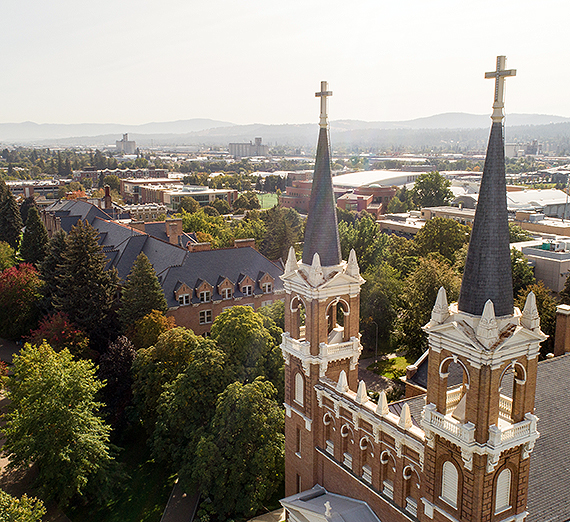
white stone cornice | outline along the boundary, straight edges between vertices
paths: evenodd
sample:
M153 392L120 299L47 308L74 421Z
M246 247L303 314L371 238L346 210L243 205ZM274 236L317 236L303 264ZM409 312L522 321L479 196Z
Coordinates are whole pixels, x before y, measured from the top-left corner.
M289 405L286 403L284 403L285 412L288 417L292 417L293 412L299 416L304 420L305 424L305 428L307 431L311 431L312 427L312 419L311 419L305 415L293 406Z

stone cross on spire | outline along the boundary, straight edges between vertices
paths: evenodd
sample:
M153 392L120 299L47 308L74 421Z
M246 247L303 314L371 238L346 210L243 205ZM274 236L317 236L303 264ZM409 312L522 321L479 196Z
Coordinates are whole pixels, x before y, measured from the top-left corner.
M495 93L493 107L493 113L491 117L494 122L501 122L504 117L503 111L504 105L504 86L505 78L507 77L516 75L516 70L513 69L509 70L505 70L506 62L506 56L498 56L497 61L496 70L494 71L485 73L485 78L495 78Z
M320 109L320 120L319 124L321 128L327 128L327 97L333 95L332 91L327 91L328 87L328 82L324 81L321 81L321 92L315 93L315 96L321 98Z

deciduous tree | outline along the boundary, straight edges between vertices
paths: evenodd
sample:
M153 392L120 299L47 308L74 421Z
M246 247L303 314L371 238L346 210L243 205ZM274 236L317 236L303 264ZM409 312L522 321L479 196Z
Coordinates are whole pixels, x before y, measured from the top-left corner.
M4 432L7 439L3 449L9 457L11 467L28 467L32 462L38 466L38 482L45 498L54 498L64 505L75 495L84 493L91 480L111 467L112 460L109 444L110 427L105 424L97 414L101 405L95 399L95 394L104 385L95 378L95 367L90 360L77 360L66 350L57 353L45 342L37 348L27 344L19 355L14 356L13 376L8 380L8 397L11 402L11 411L6 415L7 422Z
M452 263L455 261L455 254L463 245L469 241L470 232L470 228L451 219L437 217L428 221L414 237L414 241L417 245L419 254L425 256L432 252L437 252L447 259Z
M412 199L416 207L432 207L446 205L452 200L453 194L449 188L452 183L438 172L423 173L417 178L412 191Z
M396 339L402 347L406 348L410 356L419 357L424 351L427 337L421 328L430 320L431 312L435 303L439 288L443 286L446 289L449 303L457 300L461 283L461 279L444 259L435 256L428 258L420 258L418 268L404 280L404 291L402 295L402 304L396 325Z
M3 241L0 241L0 272L15 265L16 264L15 257L15 252L13 248L7 243Z
M42 501L33 497L29 497L25 494L18 498L12 496L0 489L0 519L4 522L41 522L42 517L46 511Z
M259 379L249 384L233 383L227 387L218 400L210 432L200 440L196 450L196 461L194 479L195 483L201 484L204 494L209 496L220 520L227 520L234 517L250 518L276 490L283 478L284 470L284 413L275 400L276 391L272 384Z
M30 332L27 340L33 345L40 345L45 341L57 352L67 348L75 357L81 357L85 355L89 344L89 339L85 334L69 321L69 317L65 313L59 312L44 317L40 322L38 328Z
M153 311L135 322L128 334L136 349L147 348L156 344L160 335L176 326L174 318L165 316L162 312L153 309Z
M24 263L16 267L11 267L0 273L0 337L16 340L29 333L31 328L36 326L39 314L39 303L42 282L36 269L31 265Z

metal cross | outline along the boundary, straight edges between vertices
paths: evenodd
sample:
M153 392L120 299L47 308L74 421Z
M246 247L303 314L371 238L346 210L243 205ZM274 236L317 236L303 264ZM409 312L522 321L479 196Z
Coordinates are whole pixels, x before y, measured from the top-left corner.
M493 121L501 121L504 116L502 110L504 106L504 86L505 78L507 77L516 75L516 69L507 70L505 69L506 61L506 56L498 56L497 61L496 70L494 71L485 73L485 78L495 78L495 91L493 107L494 111L491 117Z
M332 91L328 91L328 82L324 81L321 81L321 91L316 93L315 92L315 96L321 98L320 111L320 127L327 128L327 97L333 95Z

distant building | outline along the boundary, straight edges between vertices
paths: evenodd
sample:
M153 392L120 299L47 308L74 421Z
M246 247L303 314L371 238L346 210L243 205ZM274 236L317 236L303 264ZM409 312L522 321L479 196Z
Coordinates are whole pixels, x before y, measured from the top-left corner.
M124 154L136 154L136 141L128 141L128 134L123 134L122 140L116 140L116 147L117 151L121 152Z
M261 156L269 156L269 147L262 144L262 137L256 137L254 143L251 142L247 143L229 143L229 151L230 155L236 158L248 157Z

